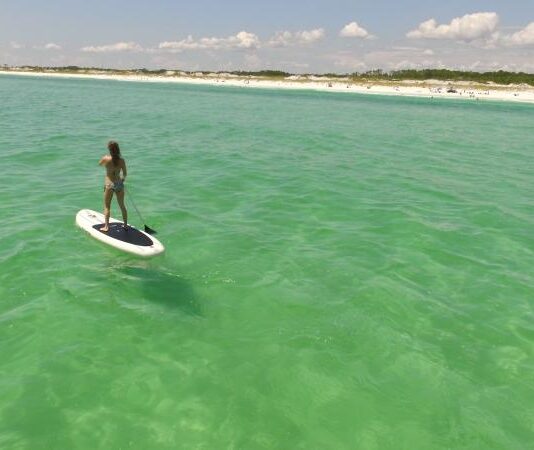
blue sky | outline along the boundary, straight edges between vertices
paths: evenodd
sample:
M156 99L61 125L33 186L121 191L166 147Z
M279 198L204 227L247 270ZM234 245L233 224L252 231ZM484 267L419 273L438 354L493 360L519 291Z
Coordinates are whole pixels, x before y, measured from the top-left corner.
M274 68L296 72L351 72L380 68L384 69L438 67L480 70L500 69L534 71L534 0L489 1L379 0L310 0L303 2L272 0L267 2L236 0L219 1L211 0L180 1L160 0L147 1L133 0L84 1L78 0L25 0L11 1L1 0L0 5L0 64L76 65L126 68L135 67L225 70Z

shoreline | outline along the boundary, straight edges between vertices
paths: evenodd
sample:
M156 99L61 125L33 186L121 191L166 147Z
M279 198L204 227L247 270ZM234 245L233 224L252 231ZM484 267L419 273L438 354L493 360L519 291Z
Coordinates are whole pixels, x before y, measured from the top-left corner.
M117 74L89 73L63 73L40 71L0 70L0 75L30 76L37 77L92 79L137 82L168 83L195 84L217 86L228 86L246 88L252 88L302 90L311 90L323 92L349 93L416 97L433 99L438 98L472 100L470 101L487 100L504 101L524 103L534 103L534 87L522 85L515 85L479 84L461 81L444 81L436 80L414 81L406 80L393 82L381 81L357 83L348 79L331 79L327 77L307 77L293 76L281 79L271 79L248 76L240 76L228 74L204 74L194 75L171 71L164 75Z

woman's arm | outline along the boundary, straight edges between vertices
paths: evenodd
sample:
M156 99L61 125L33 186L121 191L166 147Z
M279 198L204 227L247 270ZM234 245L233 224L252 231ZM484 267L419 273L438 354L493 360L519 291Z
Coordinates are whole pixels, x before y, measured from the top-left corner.
M125 160L123 158L122 163L123 163L122 167L123 181L124 181L127 175L127 168Z
M110 157L106 155L104 156L100 159L100 160L98 164L101 165L105 164L108 160L109 158Z

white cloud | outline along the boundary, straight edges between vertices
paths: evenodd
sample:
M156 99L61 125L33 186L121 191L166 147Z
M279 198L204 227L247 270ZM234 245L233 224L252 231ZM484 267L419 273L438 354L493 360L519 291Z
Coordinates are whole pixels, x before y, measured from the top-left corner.
M278 32L269 40L268 45L275 47L285 47L293 45L304 44L310 44L319 41L325 37L325 31L323 28L313 29L313 30L293 32L288 31L284 31Z
M420 69L425 67L424 63L415 62L410 60L403 60L391 65L390 69L395 70L407 70Z
M259 47L260 43L259 38L255 34L244 31L242 31L235 36L235 47L241 48L250 49Z
M13 49L24 49L25 47L25 45L23 44L18 43L18 42L13 41L11 42L10 43L10 47Z
M280 31L282 32L278 32L269 40L268 44L271 46L276 47L285 47L290 45L294 42L293 33L292 33L288 31Z
M430 19L420 24L418 28L407 33L407 37L417 39L423 38L430 39L449 39L465 41L473 41L477 39L490 37L496 30L499 20L498 15L494 12L483 12L481 13L468 14L461 17L454 18L449 24L443 24L439 25L435 19Z
M61 50L62 48L62 47L54 43L49 43L44 46L45 51L46 50Z
M415 47L405 46L392 46L390 50L392 55L397 55L401 54L409 56L414 56L412 55L418 56L423 55L428 56L432 56L435 54L433 50L428 48Z
M62 47L54 43L46 43L48 44L34 46L31 48L38 50L62 50Z
M138 44L134 42L120 42L114 44L99 46L87 46L80 49L84 52L93 53L105 53L128 52L139 52L144 49Z
M351 22L344 27L340 32L339 35L343 37L360 38L370 38L371 36L368 31L363 28L356 22Z
M327 58L328 60L332 61L335 66L345 71L355 72L356 71L360 72L365 71L369 69L367 65L365 64L363 56L358 56L353 54L353 52L342 51L338 51L329 55Z
M506 71L521 72L534 73L534 64L528 62L514 61L506 63L494 61L490 66L490 70L494 71L501 70Z
M503 38L503 42L506 44L516 46L534 45L534 22L531 23L521 30L511 35L505 36Z
M419 48L401 47L397 47L390 50L389 49L372 51L365 54L362 58L368 68L372 69L379 68L386 70L421 69L430 68L442 68L443 64L441 60L433 58L432 55L425 54L425 50Z
M177 52L188 50L205 50L209 49L213 50L222 49L254 49L260 47L260 41L257 35L244 31L242 31L233 36L225 38L218 38L214 37L208 38L202 38L196 41L192 36L188 36L186 39L179 41L171 41L161 42L158 47L159 49Z
M315 42L320 40L324 38L325 34L324 28L314 29L315 30L297 32L296 34L297 42L307 44Z
M198 49L200 44L194 40L190 34L186 39L179 41L169 41L161 42L158 47L159 49L168 50L180 51L194 49Z

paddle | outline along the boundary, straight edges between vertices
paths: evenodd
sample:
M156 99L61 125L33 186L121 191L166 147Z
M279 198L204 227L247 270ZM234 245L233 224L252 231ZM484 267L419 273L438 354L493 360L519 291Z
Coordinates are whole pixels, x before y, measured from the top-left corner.
M144 231L149 234L154 235L158 233L153 229L146 225L144 220L137 207L131 194L131 190L128 190L128 194L127 197L131 202L133 206L144 225Z

